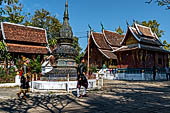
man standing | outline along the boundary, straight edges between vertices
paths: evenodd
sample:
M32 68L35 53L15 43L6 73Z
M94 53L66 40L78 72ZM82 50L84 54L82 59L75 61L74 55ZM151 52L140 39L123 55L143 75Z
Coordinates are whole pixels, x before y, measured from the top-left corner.
M83 57L80 58L81 63L78 65L77 72L77 82L78 80L77 85L77 97L79 98L83 97L87 97L86 90L88 86L88 82L86 76L85 77L86 68L85 63L84 65L85 61ZM80 95L80 89L82 85L84 88L83 95Z

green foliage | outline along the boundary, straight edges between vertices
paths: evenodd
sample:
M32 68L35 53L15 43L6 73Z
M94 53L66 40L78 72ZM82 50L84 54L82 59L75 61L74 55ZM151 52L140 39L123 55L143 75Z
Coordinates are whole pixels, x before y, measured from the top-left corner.
M163 47L167 50L170 50L170 43L169 45L165 39L163 42L163 43L165 46Z
M75 37L74 35L73 42L73 46L79 54L82 49L79 44L78 41L78 37Z
M54 48L56 46L57 42L57 38L50 38L48 41L49 46Z
M84 53L82 52L80 53L79 51L79 53L76 57L75 59L77 64L80 64L80 57L83 57L84 55Z
M155 34L160 38L164 33L164 31L159 29L160 24L155 20L149 20L148 22L146 21L141 21L143 22L136 21L136 23L146 26L151 28L153 33L157 33Z
M81 63L80 62L80 57L83 57L84 55L83 51L82 53L80 53L82 49L79 44L78 39L77 37L72 38L74 39L73 42L73 46L76 50L78 53L78 54L75 59L77 64Z
M11 83L15 82L15 80L16 72L14 67L12 67L9 69L9 73L7 74L5 70L3 69L5 68L0 67L0 83Z
M2 0L1 3L0 8L0 12L1 16L0 17L0 21L4 22L5 21L13 23L22 23L26 15L22 15L22 11L23 7L21 3L20 4L19 0Z
M48 12L48 11L44 9L39 9L41 10L36 10L35 13L31 19L31 20L30 22L26 21L29 22L24 24L28 25L28 23L33 26L43 28L47 30L48 39L49 38L55 38L59 36L59 31L61 27L61 23L59 21L56 17L54 14L54 16L49 13L51 12Z
M31 58L30 62L28 66L30 66L31 70L31 74L32 73L36 72L37 74L41 73L41 62L40 64L41 60L40 62L40 56L38 56L38 57L32 60Z
M121 35L125 32L121 29L120 25L117 29L114 30Z
M89 71L90 69L90 72L94 73L92 72L97 72L97 67L95 66L91 67L90 67Z
M27 20L26 21L24 24L26 25L38 27L46 29L47 33L48 43L49 41L49 46L54 47L57 43L57 39L59 36L59 31L61 27L61 23L59 21L56 17L54 14L54 16L50 14L50 12L44 9L38 9L40 10L36 10L34 15L33 15L30 20L31 21Z
M1 41L0 42L0 60L10 60L11 58L11 57L10 53L7 52L5 44Z
M153 2L157 3L158 6L166 6L168 10L169 8L170 10L170 0L150 0L145 3L147 3L151 4L149 3Z

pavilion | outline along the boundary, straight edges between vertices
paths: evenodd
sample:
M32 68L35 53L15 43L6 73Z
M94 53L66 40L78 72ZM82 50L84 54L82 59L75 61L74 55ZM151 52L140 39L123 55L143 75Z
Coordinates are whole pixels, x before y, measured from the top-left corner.
M48 43L46 31L45 29L29 26L25 26L23 25L6 22L1 22L0 40L1 41L5 44L6 48L6 51L11 54L13 62L15 59L16 58L21 58L21 54L22 55L29 58L35 57L38 55L40 55L42 60L43 56L43 55L47 55L50 54L51 51L49 47L48 48Z

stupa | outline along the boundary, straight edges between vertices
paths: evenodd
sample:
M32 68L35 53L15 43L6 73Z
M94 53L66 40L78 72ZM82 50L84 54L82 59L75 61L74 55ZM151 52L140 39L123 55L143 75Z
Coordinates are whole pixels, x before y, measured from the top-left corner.
M60 30L60 36L58 40L57 41L58 45L55 50L54 50L52 54L54 55L56 63L55 67L54 65L52 71L48 72L45 76L46 78L47 76L49 80L65 80L69 74L70 79L75 80L77 76L77 72L75 58L78 55L77 52L73 46L73 34L71 26L69 24L69 20L68 7L67 0L66 0L65 7L64 17L63 20L63 24Z

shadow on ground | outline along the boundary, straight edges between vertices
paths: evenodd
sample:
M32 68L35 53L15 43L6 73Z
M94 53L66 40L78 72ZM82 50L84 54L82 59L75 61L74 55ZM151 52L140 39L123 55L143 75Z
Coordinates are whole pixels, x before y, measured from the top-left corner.
M11 99L7 101L0 102L0 110L13 113L16 112L42 112L44 111L53 113L62 112L83 113L81 112L100 113L153 113L169 113L170 111L170 87L168 86L161 86L163 87L156 86L152 86L140 84L130 84L136 82L126 81L126 82L120 83L116 82L116 83L113 82L105 84L106 87L103 88L103 90L95 91L89 91L89 96L88 98L78 99L74 97L76 96L70 95L54 95L56 94L48 95L40 95L29 97L28 100L20 99ZM152 83L157 85L157 82ZM71 92L75 95L75 92Z
M26 99L21 98L19 99L11 99L1 102L0 103L0 111L8 112L13 113L17 112L21 113L26 112L24 113L29 112L37 112L35 113L44 112L49 112L53 113L60 112L70 103L74 101L74 100L67 95L39 95L31 97L30 97Z

